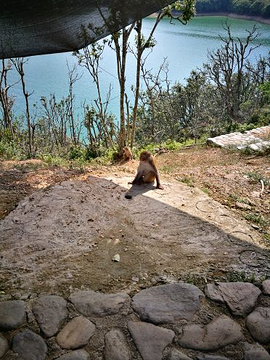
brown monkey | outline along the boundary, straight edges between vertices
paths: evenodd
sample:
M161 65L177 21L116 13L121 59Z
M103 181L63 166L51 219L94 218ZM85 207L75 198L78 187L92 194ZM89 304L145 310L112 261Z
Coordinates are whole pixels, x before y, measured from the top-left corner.
M123 157L124 161L128 161L133 159L133 156L131 150L128 146L125 146L123 149Z
M159 189L163 189L163 187L160 183L160 181L158 171L155 164L155 159L149 151L143 151L140 155L140 161L136 176L135 177L131 184L135 184L140 185L145 183L149 183L154 182L155 178L156 180L156 187Z

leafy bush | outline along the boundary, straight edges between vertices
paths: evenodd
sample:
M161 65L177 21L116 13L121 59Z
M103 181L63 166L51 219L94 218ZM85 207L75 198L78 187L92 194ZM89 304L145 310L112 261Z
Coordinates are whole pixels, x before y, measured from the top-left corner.
M71 160L82 158L85 158L86 154L86 152L82 147L78 146L71 146L68 153L68 158Z
M5 160L17 160L24 159L25 157L18 145L18 144L13 141L8 142L4 141L0 141L0 159Z

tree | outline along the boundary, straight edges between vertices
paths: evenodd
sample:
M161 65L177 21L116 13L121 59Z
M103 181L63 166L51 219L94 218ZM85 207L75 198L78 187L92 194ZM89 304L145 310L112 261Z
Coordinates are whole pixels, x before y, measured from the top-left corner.
M22 58L16 58L11 60L20 77L21 85L22 85L22 89L25 101L25 111L27 123L28 135L28 157L32 157L34 153L33 150L34 134L35 128L35 124L31 123L31 118L29 106L29 96L31 96L27 90L26 89L26 85L24 75L25 75L24 70L24 65L27 63L28 59Z
M182 107L182 114L180 114L180 130L184 137L194 139L195 141L200 138L209 123L210 105L209 96L209 92L211 85L207 83L207 81L205 73L201 71L195 71L194 69L191 73L183 90L181 95Z
M119 155L122 154L122 150L125 145L129 145L133 146L135 134L137 117L138 102L140 87L140 78L142 55L145 50L153 45L153 35L156 28L161 19L168 15L172 19L176 19L186 24L191 17L194 16L195 8L195 0L177 0L174 4L170 5L158 12L157 18L152 30L146 40L142 33L142 21L139 20L117 32L114 32L116 22L121 27L122 22L121 13L112 11L110 16L104 16L102 8L99 5L97 9L104 22L104 26L112 35L109 44L115 51L117 67L117 73L120 97L119 98L120 122L117 142ZM134 94L134 103L132 109L131 122L130 119L130 101L128 98L126 88L126 71L127 55L130 50L129 41L130 36L134 29L137 33L136 40L136 49L132 51L136 58L136 68ZM90 23L87 28L83 28L81 36L84 38L89 38L89 31L95 33L96 37L100 35L100 29L96 28L94 24ZM94 54L88 53L87 56L91 56ZM91 108L91 115L93 112L93 108ZM95 83L100 80L95 79ZM105 127L105 122L102 123ZM88 123L89 125L89 116Z
M263 9L263 17L268 18L270 17L270 3L267 3Z
M186 85L177 84L172 87L166 81L166 86L162 83L161 72L156 77L142 67L143 78L145 82L146 90L140 94L139 112L140 118L136 139L145 145L145 142L163 142L170 139L180 141L192 138L196 140L204 135L211 136L216 136L232 130L244 128L242 124L253 126L258 123L260 127L269 123L269 110L270 58L260 58L256 64L249 62L249 56L254 49L251 42L258 36L255 28L247 32L247 38L243 40L233 37L229 28L225 27L228 32L228 37L221 38L224 44L217 50L209 54L209 60L202 69L194 70L186 80Z
M139 117L137 133L136 137L139 142L145 145L149 142L160 143L160 142L169 138L175 138L178 131L178 123L174 111L173 100L171 92L170 85L168 78L168 65L165 58L162 64L156 74L154 74L149 70L146 69L143 61L141 69L142 76L145 86L145 91L141 91L139 100L140 100L138 109Z
M76 146L79 145L80 139L80 123L79 125L76 123L74 111L74 98L73 87L76 82L80 79L80 77L77 72L77 68L75 64L71 69L70 69L67 63L68 70L69 82L69 91L68 96L66 100L67 109L67 113L69 126L69 130L72 143Z
M262 11L264 7L264 1L262 0L257 0L250 5L250 9L249 11L250 15L255 16L262 16Z
M249 15L250 13L250 1L248 0L238 0L233 2L233 9L235 13L243 15Z
M120 126L118 140L118 145L119 155L122 151L122 150L126 144L126 125L125 108L126 90L125 86L126 82L126 66L128 47L128 41L131 33L135 26L135 22L133 24L112 35L112 41L115 50L117 63L117 73L120 91L120 100L119 104L120 110Z
M8 82L8 73L12 68L12 62L9 60L5 61L7 60L2 59L2 67L0 71L0 103L2 108L3 124L4 129L8 130L12 138L14 138L14 130L12 120L13 116L12 111L12 107L14 103L14 99L10 96L9 95L9 91L12 86Z
M249 85L247 76L246 75L246 68L247 60L250 55L259 45L251 45L252 41L256 39L259 35L255 25L250 32L247 29L247 38L243 41L239 38L234 39L229 25L225 23L224 28L227 33L227 37L220 36L221 40L224 44L217 50L209 53L208 56L209 62L203 66L210 80L215 84L220 96L224 101L224 115L228 123L228 130L230 132L233 122L241 120L240 111L240 107L241 103L245 102L247 93L246 89Z
M84 105L84 124L88 133L90 151L93 155L97 154L97 150L98 146L102 145L106 147L113 146L116 135L116 126L112 126L113 115L107 113L111 95L111 85L109 85L107 96L104 102L101 91L101 84L99 75L100 71L100 63L104 49L107 43L107 39L103 41L95 43L90 45L79 52L73 54L77 57L79 65L86 68L96 87L97 97L92 105Z
M119 86L119 101L120 119L117 139L117 143L119 155L122 154L122 150L125 145L133 146L134 142L136 127L139 95L140 91L141 71L142 61L144 50L154 47L154 42L153 35L159 23L165 16L169 16L171 20L176 19L185 24L194 15L195 9L195 0L180 0L175 3L166 7L159 12L156 18L154 25L146 39L142 33L142 20L137 21L117 32L112 33L111 39L108 43L111 48L116 52L117 75ZM84 49L80 53L75 54L79 60L79 64L86 67L95 83L98 97L95 106L86 107L85 117L85 121L91 145L96 137L95 130L99 128L99 134L101 134L101 127L97 125L100 117L101 125L107 135L109 141L105 140L105 146L113 144L111 134L115 137L115 132L112 128L106 112L109 101L109 95L104 107L100 90L99 65L106 42L106 39L101 46L100 42ZM130 50L136 56L136 65L134 95L134 101L131 116L130 113L130 100L127 95L126 86L126 73L127 55ZM97 8L104 21L105 25L110 32L111 26L117 21L122 22L119 18L119 14L112 13L108 18L104 16L100 7ZM136 31L136 44L135 49L131 49L129 40L133 31ZM88 28L97 35L99 30L93 24L89 24ZM82 29L82 36L87 36L87 29ZM92 130L89 128L95 124L96 128ZM109 128L106 127L109 123Z
M166 16L172 20L174 19L179 21L183 24L186 24L191 17L194 16L195 8L194 6L195 2L194 0L183 0L181 1L177 1L161 10L157 16L154 24L147 38L146 39L142 33L142 21L140 20L133 24L129 27L124 29L119 32L112 35L112 40L113 42L117 60L117 71L120 89L120 128L118 144L119 152L121 152L123 147L127 144L133 147L135 136L140 86L140 80L142 64L142 59L144 51L154 46L154 41L153 37L156 29L161 20ZM131 125L126 117L125 103L129 103L125 99L126 90L125 89L125 76L128 45L129 38L133 29L136 31L136 49L132 51L136 58L136 67L134 99L134 104L132 110L132 116L131 133L125 130ZM130 133L130 137L126 135Z

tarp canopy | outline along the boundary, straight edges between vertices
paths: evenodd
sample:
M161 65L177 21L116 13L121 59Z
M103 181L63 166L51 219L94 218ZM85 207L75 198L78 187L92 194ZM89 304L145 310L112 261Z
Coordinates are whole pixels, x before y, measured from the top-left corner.
M132 23L148 15L161 9L172 2L174 2L170 0L54 0L1 0L0 9L0 58L22 57L26 56L62 52L75 51Z

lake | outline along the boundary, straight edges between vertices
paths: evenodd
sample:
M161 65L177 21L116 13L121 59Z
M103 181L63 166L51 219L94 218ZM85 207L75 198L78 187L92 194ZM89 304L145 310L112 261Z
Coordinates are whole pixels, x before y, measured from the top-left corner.
M166 56L169 67L169 78L172 83L179 82L184 83L192 70L201 67L207 60L208 51L215 50L222 45L219 35L226 35L223 25L227 18L223 17L196 17L186 25L176 22L171 25L169 20L162 20L155 33L156 45L148 58L146 67L156 73ZM32 94L29 99L32 106L35 102L39 105L40 97L55 94L58 101L68 94L68 62L70 69L77 60L71 53L55 54L29 57L25 67L25 76L27 91ZM247 30L251 30L255 23L261 35L254 44L262 44L252 54L252 61L256 61L260 56L267 56L270 49L270 25L260 24L253 21L234 19L228 19L234 37L245 39L247 35ZM113 87L109 110L118 116L119 89L116 74L115 54L111 49L107 48L103 55L100 75L104 100L110 83ZM78 72L81 76L74 86L76 112L80 114L83 101L90 104L96 97L95 88L89 75L85 69L79 67ZM19 85L15 85L12 89L15 100L14 111L18 116L24 111L24 102ZM135 83L135 61L131 53L128 58L127 71L127 84L128 88ZM145 36L149 33L156 19L146 18L143 22L143 29ZM16 79L16 74L14 70L11 75L13 83Z

